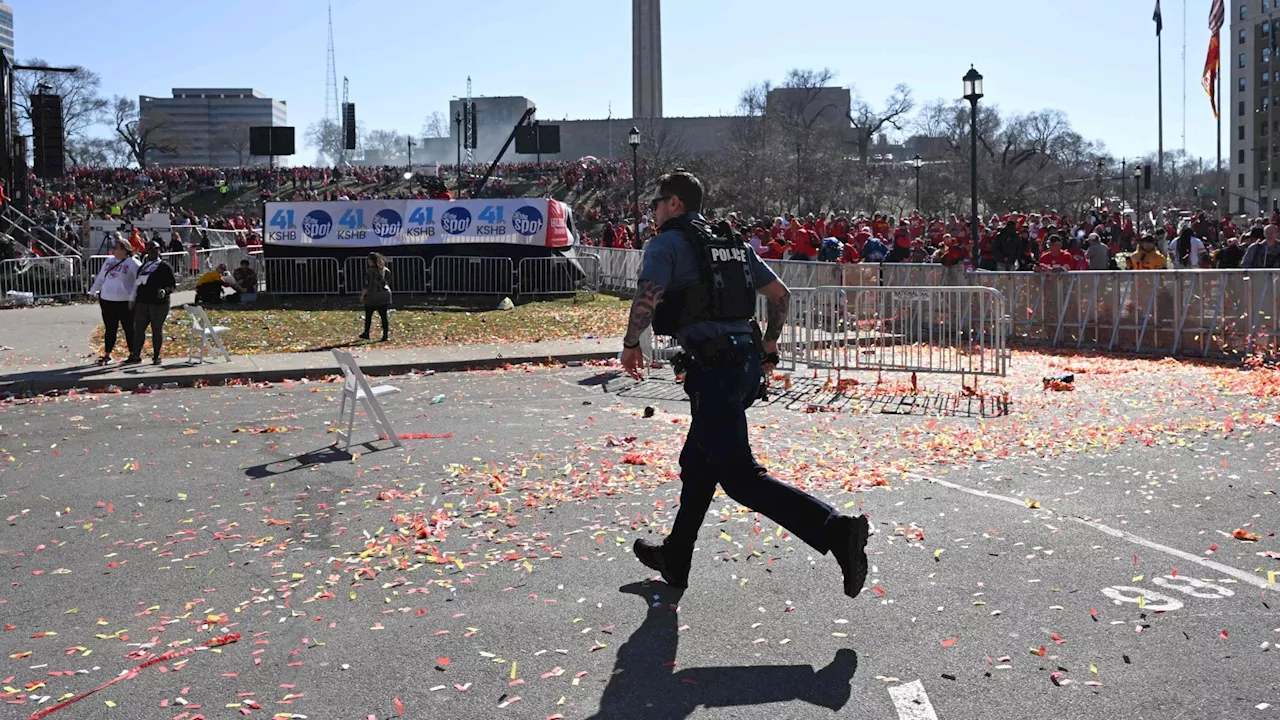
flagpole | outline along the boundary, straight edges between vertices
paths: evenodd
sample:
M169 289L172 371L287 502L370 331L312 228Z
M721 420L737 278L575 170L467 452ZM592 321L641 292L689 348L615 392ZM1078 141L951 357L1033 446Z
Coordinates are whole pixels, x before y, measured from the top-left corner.
M1158 30L1157 35L1158 57L1158 179L1157 208L1162 211L1164 204L1165 180L1163 142L1163 89L1162 66L1162 34Z
M1218 52L1219 58L1216 82L1217 88L1215 101L1218 111L1216 119L1217 133L1217 172L1215 173L1219 187L1220 204L1218 209L1220 218L1228 211L1229 200L1226 194L1226 180L1224 176L1222 153L1222 133L1221 108L1223 103L1222 86L1221 51L1220 40Z

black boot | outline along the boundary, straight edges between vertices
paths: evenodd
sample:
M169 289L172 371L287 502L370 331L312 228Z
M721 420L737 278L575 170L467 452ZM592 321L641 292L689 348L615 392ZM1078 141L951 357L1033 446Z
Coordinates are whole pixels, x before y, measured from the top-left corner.
M633 551L639 561L646 566L660 573L664 582L673 587L682 589L688 587L688 576L690 569L689 565L670 561L667 556L664 545L642 538L636 540L633 546Z
M865 515L854 517L840 516L830 521L828 528L831 550L843 572L843 589L845 594L851 598L856 598L861 591L866 579L868 564L865 548L871 533L869 521Z

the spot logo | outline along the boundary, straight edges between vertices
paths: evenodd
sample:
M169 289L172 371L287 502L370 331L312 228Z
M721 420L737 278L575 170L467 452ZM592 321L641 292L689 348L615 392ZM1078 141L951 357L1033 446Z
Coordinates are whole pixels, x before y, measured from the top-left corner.
M470 228L472 221L471 213L464 207L459 206L448 209L441 217L440 224L444 232L454 235L459 235L466 232Z
M304 217L302 227L303 233L308 237L312 239L320 239L325 237L331 233L333 228L333 221L331 216L326 212L322 210L313 210Z
M514 212L511 221L513 229L519 234L526 236L533 236L542 230L544 223L543 215L538 209L532 206L524 206Z
M395 237L399 235L403 225L401 215L392 209L385 209L378 212L374 217L372 227L374 234L380 238L386 239Z

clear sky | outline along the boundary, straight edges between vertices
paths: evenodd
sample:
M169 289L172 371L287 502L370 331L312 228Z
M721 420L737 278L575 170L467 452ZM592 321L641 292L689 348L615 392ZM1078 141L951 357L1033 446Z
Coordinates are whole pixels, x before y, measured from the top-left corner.
M917 0L913 2L854 2L848 0L663 0L664 109L667 116L731 114L743 87L765 79L780 80L790 67L832 68L839 82L879 101L899 82L909 84L919 102L960 96L962 76L972 62L985 76L986 100L1010 111L1062 109L1082 136L1104 142L1117 157L1154 152L1157 144L1156 39L1151 18L1155 0ZM540 119L599 118L631 115L631 2L627 0L333 0L337 77L348 76L362 127L417 133L431 111L446 111L450 97L465 95L468 74L476 96L524 95L537 103ZM251 87L288 102L290 123L303 129L324 113L327 21L324 0L7 0L14 9L18 58L40 57L54 64L81 64L102 73L106 95L167 95L172 87ZM1186 149L1209 159L1216 153L1213 116L1199 80L1208 47L1208 0L1186 0L1186 73L1182 61L1183 0L1164 0L1165 147L1183 148L1183 84L1186 88Z

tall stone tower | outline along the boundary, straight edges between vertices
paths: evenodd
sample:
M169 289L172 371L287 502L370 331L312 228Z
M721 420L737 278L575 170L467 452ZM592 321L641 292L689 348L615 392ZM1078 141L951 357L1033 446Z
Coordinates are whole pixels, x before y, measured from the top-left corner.
M661 19L660 0L633 0L633 118L659 118L663 116Z

